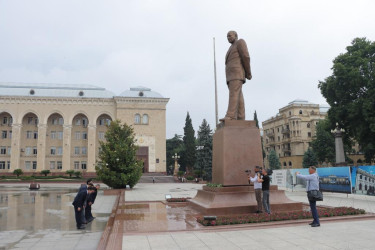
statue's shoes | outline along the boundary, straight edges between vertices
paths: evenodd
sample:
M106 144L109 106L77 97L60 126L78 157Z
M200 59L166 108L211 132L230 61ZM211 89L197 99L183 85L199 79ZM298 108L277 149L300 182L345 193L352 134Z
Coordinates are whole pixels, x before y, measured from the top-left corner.
M219 119L219 121L224 122L226 120L234 120L234 118L229 117L226 117Z

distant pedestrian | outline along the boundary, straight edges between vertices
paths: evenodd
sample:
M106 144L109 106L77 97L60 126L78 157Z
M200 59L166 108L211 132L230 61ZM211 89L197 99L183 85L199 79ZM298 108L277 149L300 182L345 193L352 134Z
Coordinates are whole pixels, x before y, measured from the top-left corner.
M257 203L257 209L256 213L261 213L262 211L262 183L257 180L260 179L261 179L261 169L258 165L255 169L255 172L254 177L250 178L250 180L250 181L254 183L254 187L255 195ZM250 177L250 173L249 176Z
M155 183L155 180L153 176L152 178L152 182Z
M269 195L270 179L268 175L268 173L266 169L263 169L262 172L262 177L260 178L258 178L258 182L262 183L263 204L263 207L266 213L271 214L269 199Z
M91 214L92 206L96 200L97 194L100 188L100 184L96 184L94 188L96 189L92 192L92 193L88 195L85 209L85 218L87 222L88 223L94 220L96 218L92 216L92 212Z
M306 189L307 193L308 193L314 190L319 190L319 177L317 173L316 172L316 167L314 166L310 166L309 169L309 175L301 175L300 172L296 172L296 177L307 181ZM316 200L310 200L309 198L309 202L311 211L313 218L313 222L310 223L311 227L319 227L320 225L319 217L318 212L316 206Z
M87 190L83 190L79 192L78 193L75 198L72 204L73 204L75 212L75 216L77 229L84 229L85 227L84 223L82 220L83 217L85 217L81 215L84 214L84 204L86 200L87 196L93 192L95 188L90 186L90 187L87 188Z

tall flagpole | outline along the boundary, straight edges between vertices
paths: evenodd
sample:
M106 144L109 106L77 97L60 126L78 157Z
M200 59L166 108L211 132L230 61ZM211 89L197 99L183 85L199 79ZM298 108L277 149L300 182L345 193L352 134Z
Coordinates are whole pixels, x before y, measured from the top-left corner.
M217 83L216 66L216 62L215 45L215 38L213 38L214 57L214 71L215 87L215 112L216 122L216 126L218 123L218 109L217 92Z

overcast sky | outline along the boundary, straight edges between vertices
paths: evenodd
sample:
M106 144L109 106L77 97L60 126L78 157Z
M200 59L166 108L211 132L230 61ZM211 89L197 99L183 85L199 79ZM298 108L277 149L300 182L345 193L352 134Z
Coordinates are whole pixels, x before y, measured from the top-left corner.
M370 40L375 41L375 1L332 1L287 1L261 1L177 0L173 1L111 0L0 0L0 82L88 84L104 87L118 95L131 87L140 86L148 87L170 99L167 108L167 139L176 134L182 135L187 112L189 112L196 132L205 117L211 128L215 127L213 40L215 36L216 44L219 118L224 117L228 101L228 92L225 79L224 64L225 55L230 45L226 38L228 30L237 30L239 37L246 41L250 54L253 79L243 86L247 119L252 119L255 109L261 122L277 114L278 109L297 99L304 99L317 104L326 104L316 85L331 74L332 60L346 49L355 37L366 37Z

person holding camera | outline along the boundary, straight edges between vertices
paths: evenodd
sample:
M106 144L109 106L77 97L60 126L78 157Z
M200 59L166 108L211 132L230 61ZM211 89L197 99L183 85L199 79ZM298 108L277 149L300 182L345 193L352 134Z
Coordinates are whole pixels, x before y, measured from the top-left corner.
M262 183L257 180L260 179L261 179L261 168L258 166L255 167L255 172L254 177L250 177L250 175L249 174L250 180L250 181L254 183L254 187L255 195L257 203L257 209L256 213L262 213Z
M269 192L270 182L270 178L268 175L268 171L265 169L263 169L262 172L262 177L258 178L258 183L259 181L262 185L263 204L263 207L266 213L271 214L269 199Z
M300 179L302 179L308 181L308 185L307 183L306 188L307 193L314 190L319 190L319 177L317 173L316 172L316 167L314 166L310 166L309 169L309 175L301 175L300 172L296 172L296 177ZM318 214L316 206L316 200L313 200L309 199L309 203L311 211L313 218L313 222L309 224L312 227L319 227L320 223Z

